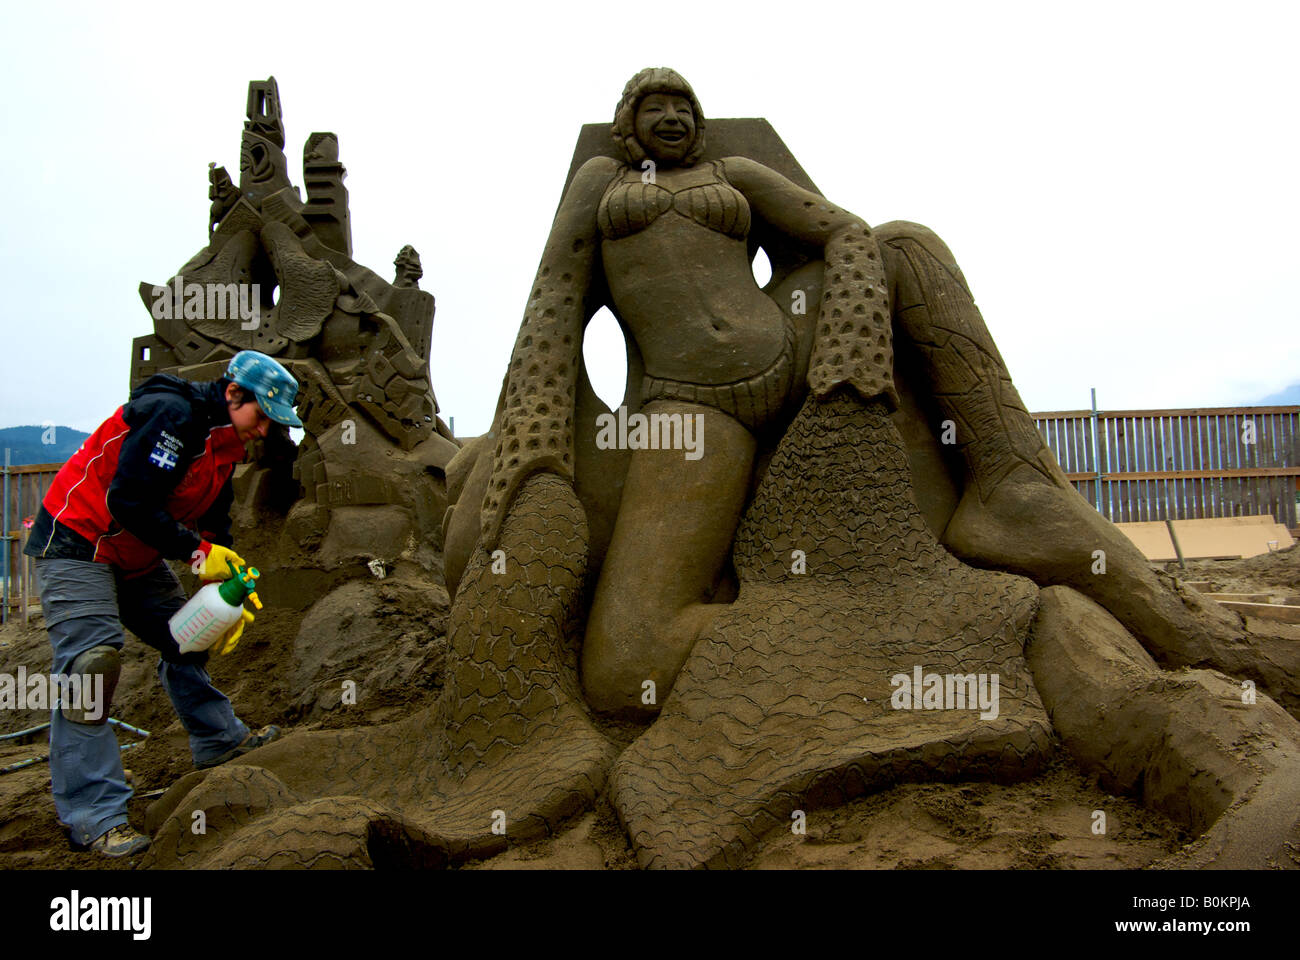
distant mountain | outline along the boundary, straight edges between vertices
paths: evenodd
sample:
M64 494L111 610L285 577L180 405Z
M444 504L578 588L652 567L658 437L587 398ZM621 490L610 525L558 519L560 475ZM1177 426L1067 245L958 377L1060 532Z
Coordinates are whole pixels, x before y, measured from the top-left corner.
M3 464L4 449L9 449L11 465L20 465L54 463L63 463L72 456L90 434L64 426L47 427L27 425L0 429L0 465Z
M1300 404L1300 383L1294 383L1281 391L1267 396L1257 401L1257 405L1265 406L1296 405Z

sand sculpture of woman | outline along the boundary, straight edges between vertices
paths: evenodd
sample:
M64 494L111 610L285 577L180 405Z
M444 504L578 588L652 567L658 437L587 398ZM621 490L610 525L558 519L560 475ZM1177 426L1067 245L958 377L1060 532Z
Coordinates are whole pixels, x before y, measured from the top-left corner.
M720 607L712 602L750 486L757 438L782 417L808 367L809 343L799 344L793 320L754 283L747 240L753 213L844 267L825 288L826 316L837 319L833 336L819 339L808 376L822 390L847 381L865 395L893 398L889 321L883 265L864 222L749 158L704 159L705 120L690 85L671 69L646 69L627 83L615 120L615 137L625 162L597 156L580 168L561 206L516 346L482 519L484 547L492 549L505 511L520 483L538 469L573 479L575 453L572 416L587 293L596 269L642 358L641 411L651 422L696 429L703 454L687 458L680 442L631 452L620 508L586 628L583 656L584 690L598 709L635 708L648 678L665 693L705 623Z
M705 156L705 120L691 87L671 69L646 69L626 84L612 131L623 160L593 157L576 172L557 214L512 355L490 443L460 498L479 518L458 509L448 541L449 584L454 588L466 561L477 591L459 617L494 594L481 592L488 554L508 559L526 540L505 541L512 525L556 537L523 577L533 601L561 582L551 627L581 640L581 693L596 710L662 715L612 767L610 796L647 866L742 862L754 836L778 823L801 798L848 796L892 781L964 774L1005 778L1031 775L1059 735L1088 763L1100 761L1103 777L1122 790L1153 776L1172 786L1173 800L1149 800L1202 829L1259 780L1243 767L1230 789L1187 800L1189 770L1231 762L1228 743L1210 736L1185 749L1168 746L1185 702L1146 695L1164 667L1207 667L1253 678L1295 709L1294 656L1274 641L1244 638L1239 621L1158 577L1135 548L1075 492L1034 427L949 250L926 228L898 221L875 228L751 158ZM583 416L582 327L604 298L632 340L629 395L643 414L703 424L702 456L662 448L631 451L604 560L584 521L600 511L600 498L581 494L609 479L581 462L597 460ZM1001 677L1001 707L979 716L943 709L922 715L891 710L888 680L906 670ZM792 306L790 285L759 290L750 268L749 228L758 219L825 262L805 316ZM1250 720L1280 731L1288 746L1267 764L1273 784L1300 767L1300 727L1272 702ZM1243 721L1213 701L1222 691L1201 679L1180 682L1221 734ZM1140 703L1151 723L1096 721L1106 703ZM588 563L601 563L588 612L582 607ZM935 442L942 426L956 434L955 456ZM527 642L503 619L514 651L536 648ZM729 559L739 586L728 592Z
M934 482L916 485L927 520L949 550L978 564L1023 573L1043 582L1069 583L1103 603L1148 645L1179 664L1223 661L1204 626L1153 576L1138 551L1076 495L1039 437L951 255L935 234L915 224L890 223L873 230L855 216L745 156L705 160L705 120L692 88L674 70L644 69L625 85L612 132L624 162L597 156L580 167L560 206L516 343L495 429L490 476L482 463L481 548L495 549L504 515L520 485L536 471L575 481L576 444L588 443L574 417L584 321L594 312L593 290L605 290L644 364L638 399L644 412L693 417L703 425L703 454L697 461L672 450L633 450L586 628L582 654L584 691L597 709L643 710L643 682L654 679L662 695L709 620L719 612L718 591L750 488L756 452L772 443L808 390L821 399L845 390L897 410L893 335L900 331L920 357L923 433L950 422L962 459ZM819 303L808 303L806 315L759 289L752 274L747 236L754 217L822 256L826 264ZM1107 550L1110 574L1100 578L1091 573L1094 550ZM461 564L449 555L453 580Z

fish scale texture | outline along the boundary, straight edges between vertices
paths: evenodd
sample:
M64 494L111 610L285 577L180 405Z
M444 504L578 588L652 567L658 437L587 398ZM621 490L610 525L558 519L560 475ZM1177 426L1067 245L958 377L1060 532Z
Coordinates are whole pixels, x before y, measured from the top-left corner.
M584 514L568 483L553 475L535 474L524 482L502 531L505 572L493 572L492 556L477 550L453 605L447 683L437 704L402 721L378 727L296 733L251 754L244 764L230 764L182 781L159 803L171 805L145 863L165 867L364 867L378 865L436 866L491 855L512 842L543 835L595 801L615 751L592 726L578 691L576 651L569 640L581 600L587 536ZM205 810L208 829L198 835L191 829L194 810Z
M810 396L774 456L739 527L733 555L740 585L739 598L712 621L684 666L656 723L618 758L611 774L611 796L644 868L741 866L763 833L790 824L792 812L836 803L893 783L945 779L1019 779L1034 774L1055 744L1050 723L1021 655L1037 602L1037 588L1026 578L968 567L947 553L928 530L913 497L904 447L881 402L865 404L843 389L823 400ZM998 717L981 719L979 709L893 709L891 677L920 668L925 673L998 675Z

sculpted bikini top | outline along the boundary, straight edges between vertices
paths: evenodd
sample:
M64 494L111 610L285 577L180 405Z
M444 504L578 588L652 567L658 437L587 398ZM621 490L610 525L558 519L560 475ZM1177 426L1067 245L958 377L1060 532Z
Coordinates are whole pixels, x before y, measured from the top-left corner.
M737 239L745 239L750 228L750 209L745 197L727 182L720 166L716 161L706 161L712 167L713 175L709 182L672 191L655 183L643 183L640 171L628 168L607 188L599 204L597 218L600 231L606 239L615 240L643 230L663 214L670 210L703 226Z

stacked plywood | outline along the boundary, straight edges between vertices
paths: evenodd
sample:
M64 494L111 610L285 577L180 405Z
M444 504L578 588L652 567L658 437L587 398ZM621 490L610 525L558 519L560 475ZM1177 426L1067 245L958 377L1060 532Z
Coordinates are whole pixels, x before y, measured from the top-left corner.
M1300 605L1273 602L1273 595L1266 593L1245 594L1213 591L1211 581L1183 581L1184 585L1195 589L1224 606L1244 615L1286 622L1300 624Z
M1289 530L1269 514L1252 516L1180 520L1173 521L1172 526L1184 559L1234 559L1248 557L1290 547L1294 542ZM1121 523L1115 525L1153 562L1175 561L1178 557L1165 521Z

